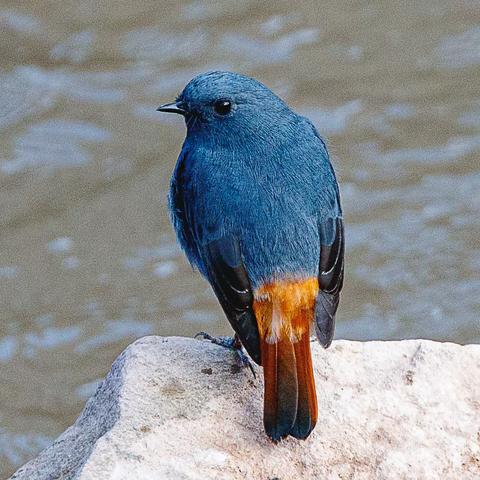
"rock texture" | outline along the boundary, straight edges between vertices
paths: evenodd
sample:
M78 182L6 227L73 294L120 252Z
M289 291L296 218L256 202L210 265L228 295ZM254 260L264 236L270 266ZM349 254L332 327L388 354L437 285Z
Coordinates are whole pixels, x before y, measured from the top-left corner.
M274 445L264 436L262 425L262 376L259 368L256 380L248 370L237 371L231 352L207 342L175 337L146 337L129 346L115 362L110 373L87 404L79 419L48 448L14 474L15 479L147 480L264 479L470 479L480 479L480 346L463 346L419 340L396 342L358 342L336 341L327 352L315 345L313 351L319 401L319 421L313 434L305 441L288 439Z

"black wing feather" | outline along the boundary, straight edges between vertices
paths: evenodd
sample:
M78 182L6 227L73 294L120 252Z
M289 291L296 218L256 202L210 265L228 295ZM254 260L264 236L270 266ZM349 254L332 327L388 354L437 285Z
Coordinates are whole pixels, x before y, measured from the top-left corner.
M245 348L255 363L260 364L260 344L258 327L253 308L253 293L249 278L243 263L238 239L231 237L224 237L208 244L205 249L206 253L205 258L210 282L217 297L229 321L236 332Z
M315 328L318 339L324 348L328 348L332 342L335 326L335 314L337 310L339 302L340 294L343 284L344 268L344 250L345 246L343 218L337 217L335 221L335 237L332 245L327 245L321 244L320 251L319 276L319 292L316 300L315 311Z

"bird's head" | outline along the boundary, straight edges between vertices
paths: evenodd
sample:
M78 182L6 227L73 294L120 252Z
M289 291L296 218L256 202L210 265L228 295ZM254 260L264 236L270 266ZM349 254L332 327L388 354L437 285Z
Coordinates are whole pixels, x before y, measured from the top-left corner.
M199 75L190 81L174 103L159 106L158 111L176 113L184 115L189 136L198 134L210 137L214 136L217 142L221 142L225 136L243 138L252 134L258 136L264 134L271 134L289 123L295 115L282 100L263 84L251 78L231 72L216 71Z

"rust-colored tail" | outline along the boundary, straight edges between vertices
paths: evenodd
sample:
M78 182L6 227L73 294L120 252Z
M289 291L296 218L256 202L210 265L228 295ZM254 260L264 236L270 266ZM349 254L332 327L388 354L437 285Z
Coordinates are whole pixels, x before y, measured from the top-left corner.
M318 290L318 283L316 279L304 279L306 280L274 282L263 286L256 292L257 296L254 307L260 335L261 361L264 371L264 424L267 435L275 441L289 435L302 439L306 439L315 426L317 418L317 403L310 347L310 327L313 320L315 300Z
M309 333L304 333L301 338L300 341L294 344L297 377L298 381L298 402L296 418L290 434L296 438L303 439L307 438L315 426L318 415L318 408L310 347L310 342Z
M288 435L303 439L307 438L315 426L317 418L317 403L311 358L309 334L305 332L299 341L294 343L289 338L283 338L274 343L268 343L263 338L261 345L262 364L264 371L264 424L267 435L275 441Z
M297 412L298 392L298 384L297 375L295 367L295 354L293 346L288 340L281 340L275 343L268 343L262 339L261 346L262 365L264 370L264 425L267 435L275 441L289 434L295 422Z

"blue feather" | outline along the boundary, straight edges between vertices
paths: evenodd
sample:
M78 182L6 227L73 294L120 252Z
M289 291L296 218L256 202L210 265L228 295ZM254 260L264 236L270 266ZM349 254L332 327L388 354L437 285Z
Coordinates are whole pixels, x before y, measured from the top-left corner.
M318 271L320 243L330 245L335 237L334 219L341 215L337 184L325 144L310 122L292 111L284 102L266 87L253 79L225 72L213 72L197 77L189 83L177 100L187 107L190 113L187 117L187 135L173 175L169 202L173 221L180 243L191 263L207 276L202 254L206 244L225 236L235 236L240 240L246 269L254 287L277 278L298 278L316 276ZM232 113L224 118L217 116L212 109L212 104L220 98L227 99L234 104Z

